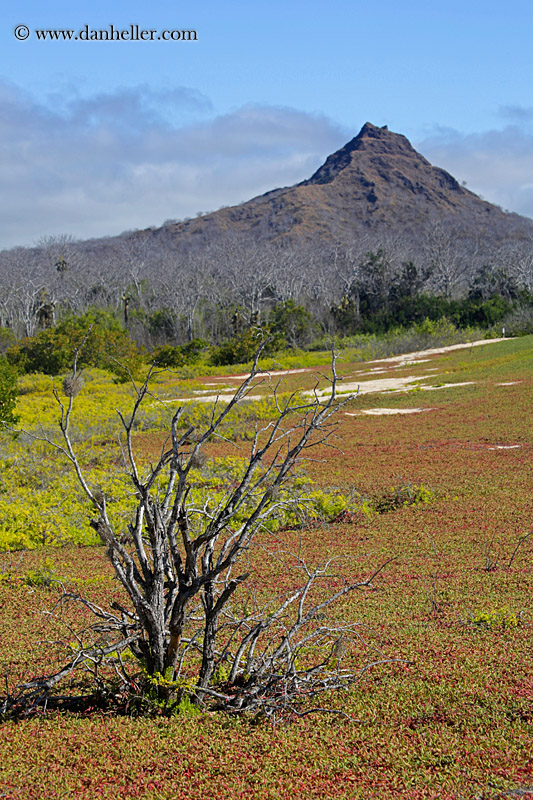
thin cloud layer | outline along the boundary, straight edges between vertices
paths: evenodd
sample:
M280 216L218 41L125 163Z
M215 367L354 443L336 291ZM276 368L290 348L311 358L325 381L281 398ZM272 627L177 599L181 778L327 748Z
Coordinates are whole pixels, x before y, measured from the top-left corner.
M448 129L437 129L435 134L417 143L417 149L434 164L444 168L460 181L465 181L469 189L505 209L533 218L533 134L529 124L533 119L533 108L524 108L517 106L508 106L500 110L500 115L508 123L503 128L467 135Z
M0 81L0 179L3 189L0 202L0 248L31 244L42 236L66 233L82 238L115 234L137 227L141 228L238 203L276 187L290 185L310 176L330 153L342 145L358 131L344 131L327 118L289 108L248 105L227 114L215 116L209 100L199 92L183 87L155 91L144 84L84 98L70 87L40 99L14 85ZM467 136L453 130L439 129L416 146L434 164L443 167L487 200L533 218L533 108L509 106L499 109L504 128Z
M73 95L50 96L42 102L12 84L0 83L0 134L3 144L0 160L0 180L2 184L0 247L30 244L43 235L67 233L83 238L112 234L218 208L222 204L235 204L278 185L289 185L308 176L328 153L343 144L347 135L324 117L289 109L249 105L225 115L213 118L209 101L199 93L183 88L155 92L146 86L130 87L86 98Z

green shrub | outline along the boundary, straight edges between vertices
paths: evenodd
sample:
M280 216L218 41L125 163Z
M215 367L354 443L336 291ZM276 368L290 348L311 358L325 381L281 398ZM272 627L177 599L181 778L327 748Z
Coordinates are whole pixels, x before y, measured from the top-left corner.
M275 306L270 315L270 329L273 335L284 341L290 348L299 348L309 345L316 336L318 326L310 314L303 305L297 305L294 300L290 299Z
M261 329L254 327L228 340L212 351L210 359L210 363L215 366L221 366L237 364L244 364L252 360L256 352L261 341L267 342L261 356L265 357L272 355L279 349L282 344L282 340L277 336L269 337L269 329Z
M43 564L35 569L27 571L23 579L23 583L27 586L32 587L45 588L50 587L53 583L58 581L59 579L55 571L54 564L50 558L46 558Z
M9 349L7 355L9 362L25 373L39 372L55 376L71 367L75 349L83 345L78 360L78 367L93 366L106 369L114 373L121 380L127 379L128 371L136 373L141 365L139 351L127 334L110 312L92 311L78 317L70 317Z
M0 571L0 583L3 582L11 584L20 584L34 588L50 587L54 582L59 583L60 579L55 570L54 563L50 558L46 558L42 564L34 569L27 570L24 574L20 574L17 569L11 568Z
M511 337L518 336L523 336L533 334L533 297L531 297L528 303L524 302L502 320L502 325L505 329L506 335Z
M193 364L199 361L202 353L209 346L207 342L201 339L195 339L184 345L173 346L168 344L159 347L154 350L153 357L153 362L157 367L168 368L178 368L189 364Z
M0 358L0 428L7 426L13 426L17 424L19 417L15 412L18 397L17 376L17 372L4 358Z
M0 327L0 354L4 355L9 348L15 345L17 340L13 331L9 328L4 327Z

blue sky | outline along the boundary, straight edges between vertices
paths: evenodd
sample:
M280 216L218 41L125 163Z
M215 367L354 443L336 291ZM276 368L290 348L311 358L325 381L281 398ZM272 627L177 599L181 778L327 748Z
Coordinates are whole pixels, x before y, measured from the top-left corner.
M363 2L358 0L242 2L231 0L128 2L6 1L2 10L0 80L0 124L3 147L0 159L0 247L30 244L45 234L69 233L82 237L111 234L237 203L276 186L292 184L310 175L328 154L353 137L367 120L405 134L431 162L444 167L487 199L533 218L533 4L470 0L429 3L418 0ZM147 30L197 30L195 42L37 41L35 29L105 29L112 23L119 31L134 23ZM27 41L17 41L12 30L19 24L31 29Z

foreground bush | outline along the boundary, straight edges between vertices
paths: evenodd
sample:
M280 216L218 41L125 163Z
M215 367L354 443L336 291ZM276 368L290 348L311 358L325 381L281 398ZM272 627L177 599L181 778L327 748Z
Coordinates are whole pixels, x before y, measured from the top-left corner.
M74 395L64 405L60 398L62 443L53 445L68 459L95 513L90 524L103 543L128 603L113 602L109 611L64 590L60 606L72 600L85 606L97 620L69 643L70 658L55 674L29 681L3 703L6 713L24 712L43 703L54 704L53 687L79 668L93 675L95 691L111 693L136 711L168 711L192 706L236 712L261 712L272 718L298 712L301 702L325 691L349 687L362 672L341 665L341 657L357 635L358 622L329 620L326 612L337 601L352 591L369 586L379 569L368 580L342 580L334 559L311 569L300 553L287 555L293 586L275 600L262 584L242 595L250 572L250 556L258 534L269 531L269 523L282 508L299 505L298 493L286 491L294 469L308 448L327 441L332 432L331 419L337 409L335 364L330 395L322 404L318 398L302 403L290 401L278 405L278 416L255 433L248 457L240 469L238 464L207 497L193 490L193 472L203 464L202 448L246 395L257 373L260 348L250 374L221 412L214 408L209 424L202 430L178 430L181 408L172 417L168 446L146 471L139 468L132 443L136 417L149 392L148 380L139 388L131 414L120 416L124 436L123 449L135 499L126 533L109 512L106 489L92 484L83 471L69 431ZM75 360L71 381L75 383L78 374ZM279 544L274 545L279 560Z

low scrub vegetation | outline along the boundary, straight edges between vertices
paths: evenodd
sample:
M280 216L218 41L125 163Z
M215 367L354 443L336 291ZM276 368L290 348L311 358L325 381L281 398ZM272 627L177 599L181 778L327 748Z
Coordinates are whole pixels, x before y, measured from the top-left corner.
M281 796L359 798L497 798L524 791L533 784L530 639L533 582L530 493L531 433L528 421L531 384L531 337L433 356L431 364L409 365L410 374L452 387L429 392L344 396L333 437L309 450L310 459L269 495L275 505L229 582L247 574L221 614L205 705L195 701L204 655L201 650L209 604L192 601L190 623L181 641L190 660L177 675L138 659L133 641L107 654L121 625L133 633L131 598L110 564L105 548L136 549L128 525L140 501L123 467L129 449L117 447L117 432L124 429L114 410L131 408L144 381L116 383L116 374L92 367L83 369L83 386L33 372L19 378L19 396L14 411L27 433L2 432L0 592L4 721L2 727L3 792L7 797L50 798L250 797L268 800ZM246 637L276 600L292 597L316 573L304 610L314 609L313 622L304 630L309 649L298 646L275 674L303 676L313 663L325 663L337 686L347 674L359 678L339 694L307 696L284 706L284 719L294 724L273 727L261 722L265 715L280 719L279 694L247 715L206 713L206 707L231 707L247 696L249 675L232 676L238 634ZM252 389L254 397L197 450L188 471L189 503L199 510L190 542L203 535L201 526L239 486L252 452L254 427L268 428L288 402L303 404L316 379L306 372L287 375L277 388L278 406L267 398L267 382ZM167 437L171 417L183 406L175 432L184 449L183 469L199 444L196 433L227 405L193 401L198 390L212 392L212 366L202 382L155 369L136 423L127 414L142 492L162 457L174 449ZM92 514L76 478L44 441L58 436L59 409L53 388L65 408L73 401L71 443L95 501ZM27 695L42 696L47 679L69 666L78 653L86 658L48 693L47 711L38 703L16 723L9 719L16 708L28 712ZM315 364L321 388L327 355L310 351L285 363L293 368ZM370 417L357 412L378 406L402 410L423 407L427 413ZM104 505L115 539L103 546L92 521L100 519ZM348 360L355 349L343 351L342 372L352 379L369 368ZM283 638L296 618L276 616L268 630ZM163 502L171 463L167 460L163 475L153 502ZM269 458L257 465L257 481L268 475ZM258 670L272 667L263 651L257 651ZM320 603L349 587L356 587L320 609ZM202 361L187 367L202 372Z

